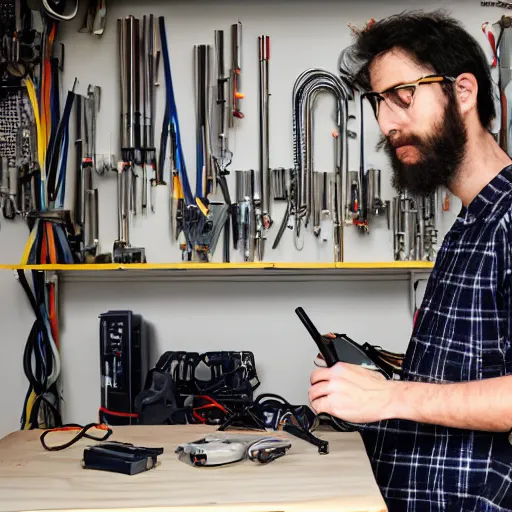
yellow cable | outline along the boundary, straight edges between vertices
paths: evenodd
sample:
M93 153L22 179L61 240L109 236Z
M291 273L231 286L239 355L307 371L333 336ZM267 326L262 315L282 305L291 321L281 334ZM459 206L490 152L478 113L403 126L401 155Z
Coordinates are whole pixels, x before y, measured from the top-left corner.
M37 235L39 227L39 219L36 219L34 226L30 234L26 244L23 252L21 261L20 265L27 265L29 257Z
M45 169L44 167L46 146L44 143L41 127L39 108L35 87L30 77L27 77L25 80L26 87L34 114L34 119L35 121L37 134L36 135L37 139L38 155L38 161L41 172L41 178L44 182L46 179Z
M32 390L32 391L27 402L26 415L26 420L24 428L26 430L28 430L30 425L30 419L32 411L32 410L36 397L34 390Z

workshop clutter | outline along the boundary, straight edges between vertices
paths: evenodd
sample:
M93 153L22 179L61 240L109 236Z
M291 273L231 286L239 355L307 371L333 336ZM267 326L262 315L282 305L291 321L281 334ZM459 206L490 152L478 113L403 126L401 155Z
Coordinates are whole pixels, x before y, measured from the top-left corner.
M201 354L194 352L174 352L170 351L163 354L148 374L144 389L135 399L135 407L139 416L139 424L191 424L196 423L223 426L253 402L254 392L260 384L252 351L212 351ZM204 379L198 377L201 365L210 375Z
M230 429L245 429L263 432L274 431L284 431L317 446L320 454L328 453L328 443L318 438L311 432L320 425L321 421L307 405L293 405L278 395L267 393L254 397L254 392L260 385L253 353L249 351L211 351L201 354L194 352L176 352L170 351L163 354L148 374L144 389L135 399L135 408L138 413L138 424L165 424L169 425L192 424L202 424L218 426L217 431L221 432ZM274 443L272 451L276 457L279 452L284 456L283 446ZM338 430L346 430L324 417L323 422ZM200 375L201 371L206 369L208 374L207 379ZM211 439L212 443L225 442L216 437ZM250 438L255 442L259 440Z

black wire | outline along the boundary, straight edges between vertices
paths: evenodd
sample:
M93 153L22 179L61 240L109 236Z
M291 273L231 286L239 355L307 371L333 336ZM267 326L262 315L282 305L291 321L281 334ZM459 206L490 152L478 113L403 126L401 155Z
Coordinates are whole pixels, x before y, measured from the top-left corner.
M85 437L85 438L97 441L104 441L108 439L113 432L111 428L108 428L105 434L101 437L97 437L93 435L86 433L89 429L98 427L101 424L95 423L91 423L84 426L76 424L69 424L63 425L58 429L53 429L47 430L41 434L40 439L42 445L46 450L51 451L59 451L69 447L76 443L80 439ZM66 428L68 427L77 427L81 429L76 436L66 443L59 445L49 447L45 442L45 439L48 434L52 432L58 431L62 431L61 428Z
M48 376L53 372L53 353L47 329L39 306L44 303L44 275L36 271L32 271L35 295L31 290L23 270L17 270L19 280L28 298L36 318L33 324L26 343L23 356L23 367L25 375L30 384L24 404L24 411L22 417L22 428L28 422L29 429L40 428L38 419L41 411L53 416L52 424L61 425L62 421L58 409L44 395L53 395L57 405L58 403L58 392L55 384L48 389ZM26 415L28 403L32 390L36 396L28 419Z
M62 427L62 422L61 415L55 406L48 400L44 394L40 394L42 395L37 396L34 402L31 412L29 424L31 429L35 429L39 428L39 424L38 417L42 407L46 417L45 422L46 425L50 423L48 420L48 413L52 414L53 420L50 424L56 427ZM56 388L55 391L48 394L53 394L57 398Z

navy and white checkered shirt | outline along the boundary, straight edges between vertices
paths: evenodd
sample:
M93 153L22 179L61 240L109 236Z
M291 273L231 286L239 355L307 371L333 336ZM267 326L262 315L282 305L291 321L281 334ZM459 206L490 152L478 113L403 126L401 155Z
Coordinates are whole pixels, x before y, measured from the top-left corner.
M512 275L512 165L502 170L461 213L444 239L436 260L416 321L403 365L403 380L440 383L457 382L489 378L512 374L511 290ZM462 430L401 420L390 420L361 426L361 432L376 478L390 511L497 511L512 510L512 446L508 441L508 434Z

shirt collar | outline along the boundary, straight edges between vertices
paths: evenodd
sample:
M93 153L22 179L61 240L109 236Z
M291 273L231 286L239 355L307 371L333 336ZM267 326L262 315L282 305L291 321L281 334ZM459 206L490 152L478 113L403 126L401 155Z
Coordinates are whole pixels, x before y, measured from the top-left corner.
M457 221L464 226L472 224L480 219L486 219L490 217L499 204L501 199L512 192L512 164L506 167L487 184L466 208L463 206L458 216Z

